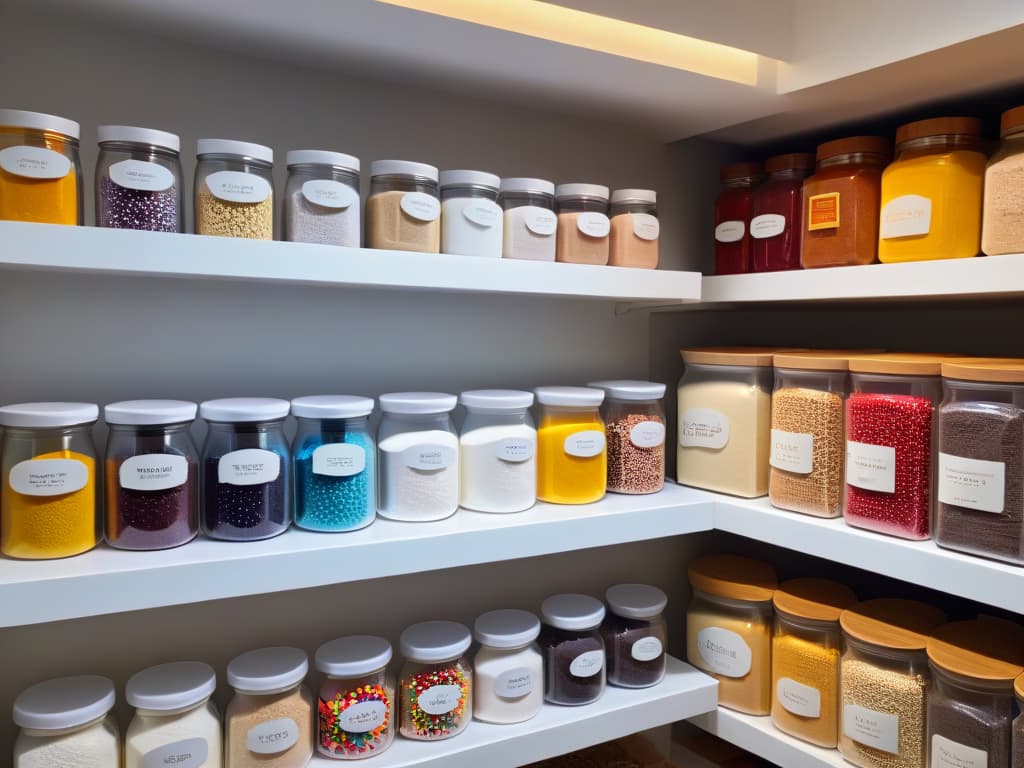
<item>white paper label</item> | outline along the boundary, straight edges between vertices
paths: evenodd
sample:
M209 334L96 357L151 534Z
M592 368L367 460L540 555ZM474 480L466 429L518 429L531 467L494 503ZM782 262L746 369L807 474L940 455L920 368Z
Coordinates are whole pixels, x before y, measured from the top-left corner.
M746 230L744 221L734 220L719 223L715 228L715 238L717 242L728 243L737 242L743 239Z
M432 444L423 444L409 447L403 451L404 461L407 467L419 470L438 470L446 468L454 464L457 459L457 451L451 447Z
M557 227L557 215L552 211L544 208L533 206L526 207L523 217L527 229L535 234L543 236L549 236L555 234Z
M895 493L896 453L893 447L881 446L852 441L847 441L846 473L847 483L858 488L890 494Z
M298 725L292 718L281 718L264 722L252 727L247 734L247 746L249 751L258 754L275 754L286 751L297 743L300 735Z
M660 223L655 215L644 213L635 213L630 215L632 216L633 229L634 233L638 238L651 241L658 240L660 233Z
M112 164L109 168L109 175L111 180L120 187L137 190L155 192L164 191L172 187L174 180L174 176L170 170L156 163L130 159Z
M741 636L734 632L718 627L709 627L699 631L697 635L698 652L710 671L728 677L742 678L750 672L752 664L752 651Z
M364 471L366 466L366 452L361 446L339 443L319 445L312 453L312 470L314 474L336 477L345 477L355 475Z
M892 200L882 207L880 223L880 239L886 239L910 236L926 235L930 230L930 224L932 203L930 199L919 195L903 195Z
M282 461L278 454L264 449L242 449L225 454L218 461L218 483L243 486L268 483L277 480L280 474Z
M821 715L821 695L819 690L783 676L777 681L776 692L778 700L787 711L798 716L818 719Z
M679 430L680 445L684 447L703 447L715 449L720 449L728 443L729 437L729 420L726 415L716 410L708 408L690 408L683 411L682 420Z
M663 646L660 640L655 637L647 637L637 640L631 647L631 655L633 659L642 662L652 661L660 657L663 652Z
M387 705L380 701L365 701L354 704L342 711L339 717L339 725L342 730L353 733L364 733L374 730L382 725L386 718L387 712Z
M23 145L8 147L0 151L0 168L11 174L28 178L39 179L58 179L66 177L71 169L71 161L63 155L57 152L46 148Z
M121 487L128 490L145 491L158 491L171 489L184 485L188 478L188 460L183 456L164 454L143 454L128 458L119 467L119 481Z
M881 713L855 704L845 704L843 714L843 730L845 735L858 743L893 754L899 754L899 715Z
M773 237L781 234L785 231L786 220L783 215L775 214L762 214L755 217L751 220L750 231L751 237L757 239L763 239Z
M495 452L496 456L499 460L516 463L524 462L533 458L535 450L535 442L525 438L511 438L495 442Z
M985 512L1000 514L1004 512L1005 486L1005 463L999 462L970 459L939 452L939 470L938 497L940 502Z
M420 192L407 192L402 196L400 204L401 209L412 218L426 222L434 221L440 217L441 207L438 199L428 194Z
M597 430L586 430L569 435L564 441L564 450L566 454L573 456L587 458L598 456L605 449L605 432Z
M202 738L192 738L171 743L149 751L144 755L142 760L143 768L199 768L205 765L208 758L209 750L207 741Z
M660 422L650 421L644 421L635 425L630 432L630 441L636 446L640 448L652 448L664 445L666 429L664 424Z
M348 185L338 181L327 179L315 179L304 182L302 188L302 194L308 202L323 207L334 209L344 209L349 207L358 200L358 192Z
M513 699L525 696L532 692L534 687L533 675L530 669L526 667L518 667L507 671L497 676L494 685L495 694L499 697Z
M437 685L429 688L422 692L417 699L419 707L429 715L439 715L451 712L458 706L462 693L461 687L456 685Z
M580 232L590 237L601 238L608 236L610 231L610 221L607 215L597 212L581 212L577 218L577 227Z
M462 211L464 217L471 222L483 228L492 228L500 222L502 214L502 210L494 201L483 199L479 199L465 205Z
M988 751L970 747L949 739L938 734L932 736L930 768L988 768Z
M578 677L592 677L598 674L603 668L605 657L604 651L589 651L581 654L575 657L570 664L569 669L571 675Z
M813 471L813 434L795 433L771 429L771 440L770 465L778 469L801 474L807 474Z
M88 483L89 471L85 464L75 459L40 459L22 461L10 469L9 480L11 489L20 494L31 496L58 496L81 490Z
M271 195L271 185L266 179L254 174L235 171L217 171L205 177L205 183L211 194L219 199L231 202L244 203L259 203L264 201Z

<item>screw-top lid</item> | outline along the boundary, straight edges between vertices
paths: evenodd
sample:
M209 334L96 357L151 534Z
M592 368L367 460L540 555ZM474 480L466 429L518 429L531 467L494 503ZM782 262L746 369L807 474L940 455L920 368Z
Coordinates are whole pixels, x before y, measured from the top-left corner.
M916 121L902 125L896 131L895 143L898 145L904 142L922 138L941 136L956 136L981 137L981 120L973 117L941 117Z
M308 671L308 659L305 651L292 647L270 647L246 652L234 658L227 667L227 681L235 690L246 693L267 694L287 690L300 684L305 678Z
M731 599L758 602L771 601L778 584L775 568L766 563L742 556L729 554L712 554L703 556L691 561L688 567L688 576L690 584L695 588L705 593Z
M1001 137L1024 130L1024 106L1020 106L1002 112L1000 133Z
M80 136L80 126L78 122L61 117L39 112L11 109L0 109L0 126L54 132L78 140Z
M602 380L604 381L589 382L588 387L595 388L603 390L608 398L631 401L647 401L663 399L666 389L666 385L661 383L638 380Z
M234 155L249 158L268 163L272 163L274 154L271 148L261 144L225 139L198 139L197 144L197 156L212 154Z
M614 190L611 194L610 200L611 204L637 203L656 204L657 198L657 194L655 190L632 188Z
M775 608L785 614L814 621L837 622L842 612L857 603L857 598L853 590L841 583L827 579L807 577L789 580L781 584L774 594L773 601Z
M0 408L0 426L20 428L54 428L67 427L94 422L99 418L99 408L95 404L72 402L35 402L8 405Z
M541 615L545 623L555 628L572 631L590 630L600 625L605 616L605 606L600 600L587 595L571 593L553 595L544 600L541 606Z
M361 166L359 158L341 152L318 150L291 150L286 153L286 163L288 167L299 165L315 164L332 166L359 174Z
M367 635L354 635L336 639L323 644L317 649L314 659L315 668L325 674L342 678L351 678L370 674L388 665L392 658L392 645L382 637Z
M845 633L856 639L875 645L898 650L919 651L926 649L928 638L946 619L945 614L937 608L918 601L894 598L882 598L863 602L844 610L840 616L840 624Z
M680 355L686 364L757 367L771 367L773 363L773 356L782 350L770 347L709 347L705 348L681 349Z
M890 155L890 144L887 138L879 136L855 136L834 140L818 145L816 152L816 158L818 162L841 155L856 154L865 154L876 155L884 159Z
M132 126L116 125L103 125L97 127L98 144L109 142L124 142L141 144L158 147L176 152L180 152L180 139L178 135L165 131Z
M763 175L764 171L761 163L753 162L741 162L737 163L733 163L722 166L720 170L720 179L723 181L752 177L759 177Z
M953 362L943 362L940 367L943 378L980 382L1001 383L1024 383L1024 359L1014 361L1009 359L992 360L983 358L975 360L964 359Z
M459 397L460 403L468 409L512 411L525 409L531 407L534 402L534 393L526 391L496 389L484 390L475 390L463 392Z
M500 186L501 180L499 176L488 172L469 170L448 170L439 172L440 188L459 186L481 186L497 191Z
M366 397L347 395L315 395L296 398L291 401L291 412L295 417L321 419L340 419L364 417L370 414L374 407L374 399Z
M852 357L849 361L849 368L850 372L903 375L938 376L941 372L941 368L946 356L926 353L884 353L876 355L866 355L862 357Z
M1024 672L1024 628L1015 623L992 617L953 622L942 626L935 630L927 643L928 656L932 663L951 673L986 681L1011 683Z
M558 185L555 189L555 195L556 199L564 199L582 197L590 197L599 198L603 200L608 200L609 196L609 188L603 185L584 183L569 183Z
M173 400L134 400L111 403L104 407L104 419L109 424L132 425L163 425L176 424L193 421L197 413L197 404L189 401Z
M525 193L554 195L555 191L555 186L553 182L538 178L514 177L512 178L502 178L500 184L500 192L505 193Z
M439 171L435 166L420 162L386 159L384 160L376 160L371 163L371 176L375 177L380 176L401 175L422 177L437 182L439 178Z
M612 613L625 618L638 619L647 619L660 615L667 606L667 595L660 589L651 585L627 583L614 585L606 589L605 598Z
M44 730L60 730L81 726L105 716L115 705L115 691L113 682L107 677L92 675L57 678L36 684L22 691L15 700L13 707L13 721L18 727Z
M184 709L203 702L213 694L216 688L216 673L209 664L193 661L182 661L152 666L132 676L127 682L125 690L128 704L139 709L162 711L172 711Z
M199 407L200 417L207 421L224 422L254 422L279 419L283 419L288 415L290 408L289 401L276 398L229 398L210 400L202 402Z
M593 406L598 406L603 402L605 395L604 390L588 387L560 386L543 386L535 389L537 402L543 405L560 406L576 406L580 407Z
M488 612L478 617L474 624L474 637L481 645L501 649L519 648L533 642L538 637L541 625L539 619L529 611L513 609L502 609Z
M417 415L448 413L457 406L457 397L452 394L436 392L399 392L382 394L379 399L381 410L386 413Z
M815 168L815 155L811 153L789 153L771 157L765 161L765 172L772 173L787 170L807 170Z
M436 663L459 657L467 651L472 641L470 630L463 624L450 621L428 621L411 625L402 632L400 639L400 646L403 656L407 659L423 663Z

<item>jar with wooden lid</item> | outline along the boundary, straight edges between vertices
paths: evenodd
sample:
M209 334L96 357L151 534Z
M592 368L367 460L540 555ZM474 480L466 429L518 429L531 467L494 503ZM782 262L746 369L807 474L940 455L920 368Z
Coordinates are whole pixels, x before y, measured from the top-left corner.
M757 189L754 194L750 232L752 240L752 267L755 272L801 269L800 248L803 225L802 189L804 181L813 171L815 164L815 156L808 153L792 153L771 157L765 163L765 169L769 175L768 180Z
M719 680L719 704L751 715L768 715L771 703L771 673L772 601L778 582L775 569L769 564L742 556L727 554L711 554L690 561L688 575L693 594L687 613L687 657L689 662Z
M752 269L750 224L753 213L753 202L754 190L764 177L764 171L761 163L734 163L723 166L720 171L722 190L716 200L714 209L715 239L715 275L749 273Z
M997 255L1024 252L1024 105L1003 112L1001 117L1000 144L988 163L985 170L981 250L988 255Z
M1011 764L1012 768L1022 768L1024 765L1024 673L1015 680L1014 689L1019 714L1014 721L1013 725L1012 746L1012 760Z
M841 663L841 727L838 748L846 760L862 768L923 768L926 763L926 700L930 682L926 649L929 637L946 619L941 610L914 600L883 598L863 602L844 611L839 618L846 644Z
M79 156L80 123L62 117L16 109L0 109L0 220L7 220L70 225L81 225L83 221L81 162Z

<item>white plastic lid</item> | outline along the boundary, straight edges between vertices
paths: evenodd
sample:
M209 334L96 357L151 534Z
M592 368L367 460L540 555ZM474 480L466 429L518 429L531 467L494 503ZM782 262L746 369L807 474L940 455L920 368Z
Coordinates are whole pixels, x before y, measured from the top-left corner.
M22 110L10 109L0 109L0 126L12 127L55 132L77 140L80 136L80 126L78 122L61 117L48 114Z
M135 400L131 401L121 401L104 406L104 418L107 423L126 425L160 425L175 424L192 421L196 418L198 405L194 402L175 400Z
M435 166L424 163L400 160L376 160L371 163L371 176L406 175L425 177L435 182L439 180L439 171Z
M588 630L599 626L605 615L605 605L600 601L593 597L581 594L568 593L551 596L542 602L541 611L544 622L553 627L566 630Z
M85 725L106 715L115 705L115 691L113 682L104 676L83 675L53 679L32 686L19 694L13 705L13 722L20 727L44 730L58 730Z
M339 152L316 150L291 150L286 153L286 164L289 166L307 164L318 164L335 166L358 173L361 167L360 160L353 156Z
M459 657L467 651L472 641L470 630L461 623L449 621L428 621L411 625L402 632L400 639L400 646L403 656L407 659L424 663L435 663Z
M605 395L604 390L591 387L557 386L544 386L535 389L537 401L542 405L563 406L598 406L603 402Z
M72 402L33 402L8 405L0 408L0 425L8 427L25 428L51 428L66 427L94 422L99 418L99 408L95 404Z
M229 398L210 400L201 403L199 407L200 417L207 421L226 422L253 422L286 418L290 410L290 401L276 398L257 398Z
M518 648L533 642L538 636L541 628L539 619L530 611L511 609L502 609L484 613L476 619L474 626L474 635L477 641L485 646L501 649Z
M200 703L209 698L216 690L216 674L213 668L206 663L193 661L182 661L153 666L135 674L127 682L125 690L128 704L139 709L162 711L172 711L184 709Z
M218 154L236 155L243 157L248 157L268 163L272 163L274 154L271 148L261 144L225 139L198 139L197 144L197 155Z
M612 399L632 401L646 401L663 399L667 386L661 383L636 380L607 380L587 383L589 387L598 388L604 390L607 396Z
M656 191L644 189L629 188L614 190L611 195L610 202L614 204L628 202L638 202L655 204L657 198Z
M392 646L385 638L368 635L355 635L332 640L320 646L315 653L315 668L325 674L337 677L348 678L370 674L386 666L392 660Z
M583 183L570 183L557 185L555 192L555 197L559 199L579 197L594 197L601 198L605 200L609 199L609 187L602 185Z
M504 193L529 193L554 195L555 191L555 186L553 182L544 179L524 177L515 177L511 178L502 178L500 184L500 191Z
M465 391L460 394L460 403L468 409L478 409L512 411L526 409L532 406L534 402L534 393L526 391L495 389Z
M496 191L500 188L501 178L493 173L471 170L447 170L440 173L440 188L455 186L467 186L472 185L488 187Z
M405 414L417 414L421 415L447 413L453 410L457 403L457 397L451 394L435 392L400 392L394 393L382 394L379 399L381 410L386 413Z
M617 615L625 618L646 619L654 617L662 613L667 605L667 595L657 587L641 584L618 584L608 588L605 595L606 600L612 612Z
M287 690L296 686L304 680L308 671L308 660L305 652L295 647L269 647L244 653L234 658L227 667L227 681L235 690L247 693L271 693Z
M291 412L295 417L322 419L341 419L362 417L370 414L374 407L374 399L366 397L347 395L318 395L295 398L291 402Z
M98 143L111 142L130 142L149 145L164 148L176 152L180 152L180 138L175 134L159 130L131 126L115 125L102 125L97 128Z

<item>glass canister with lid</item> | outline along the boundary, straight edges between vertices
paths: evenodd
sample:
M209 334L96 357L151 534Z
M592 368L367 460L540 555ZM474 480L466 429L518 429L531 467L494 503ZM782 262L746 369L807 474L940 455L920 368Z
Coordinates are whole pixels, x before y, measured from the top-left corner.
M283 209L283 239L287 241L332 245L357 248L361 245L360 162L358 158L340 152L316 150L291 150L286 157L288 172Z
M639 494L655 493L663 488L665 476L665 416L662 402L666 388L664 384L654 382L625 380L590 382L587 386L603 390L606 395L601 407L602 418L605 424L607 453L607 490L618 493Z
M720 170L722 190L716 200L714 212L715 236L715 275L749 273L752 269L752 253L750 227L753 209L753 190L763 181L763 166L759 163L742 162L725 165Z
M263 145L248 142L220 139L200 139L197 144L197 162L194 187L195 234L267 240L273 240L274 199L273 188L273 150Z
M1001 117L1000 144L988 163L985 171L981 249L986 255L998 255L1024 252L1024 201L1022 197L1022 179L1024 175L1024 105L1003 112Z
M655 190L637 189L617 189L611 193L611 226L609 256L608 263L612 266L651 269L657 268L659 261L660 222L657 217L657 198Z
M375 160L371 165L371 194L367 201L366 222L366 245L370 248L435 253L440 251L441 215L438 181L439 177L438 169L430 164L400 160Z
M539 387L535 391L540 411L538 431L537 479L538 499L546 502L568 504L584 504L600 500L605 494L607 482L607 452L605 426L598 410L604 398L604 390L587 387L555 387Z
M1012 768L1024 768L1024 673L1015 680L1014 689L1017 705L1018 714L1013 723L1012 746L1013 753L1011 764Z
M180 159L180 138L175 134L159 130L117 125L105 125L96 128L100 150L95 177L95 206L96 224L100 227L167 232L184 232L183 181Z
M555 261L558 220L555 210L555 184L543 179L517 177L501 179L499 202L504 212L502 258L542 261Z
M534 393L514 390L474 390L461 393L460 402L467 409L459 440L461 491L460 502L462 507L477 511L503 513L521 511L534 506L537 495L537 434L529 410L534 401Z
M486 722L504 724L523 722L532 718L539 712L544 700L543 658L536 644L541 627L539 620L529 611L508 609L487 612L478 617L474 625L474 637L480 645L474 658L474 672L475 688L473 714L476 719Z
M812 173L815 163L814 155L807 153L792 153L769 158L764 165L769 178L754 191L750 228L753 271L760 272L799 269L803 228L802 188L804 179Z
M565 263L607 265L609 258L610 221L608 217L609 205L609 188L602 185L582 183L559 184L554 192L558 210L558 223L556 261Z
M616 584L606 590L605 599L609 609L603 622L601 629L606 651L607 679L611 685L630 688L645 688L661 683L666 671L667 626L662 614L667 606L667 595L659 588L643 584Z
M81 225L83 220L81 165L79 155L80 124L66 118L24 110L0 109L0 220L7 220L72 225Z
M472 719L474 678L472 668L465 655L472 642L470 630L460 623L449 621L428 621L412 625L404 630L399 641L404 661L400 675L401 707L400 733L406 738L422 741L442 740L460 734Z
M605 615L605 605L599 600L587 595L569 593L552 596L544 600L541 607L542 629L538 643L544 658L545 700L553 704L575 706L592 703L603 695L606 684L606 650L600 627Z
M450 170L440 172L440 188L442 204L441 223L441 252L453 254L501 259L503 238L503 212L497 201L500 183L499 177L488 172L469 170Z

